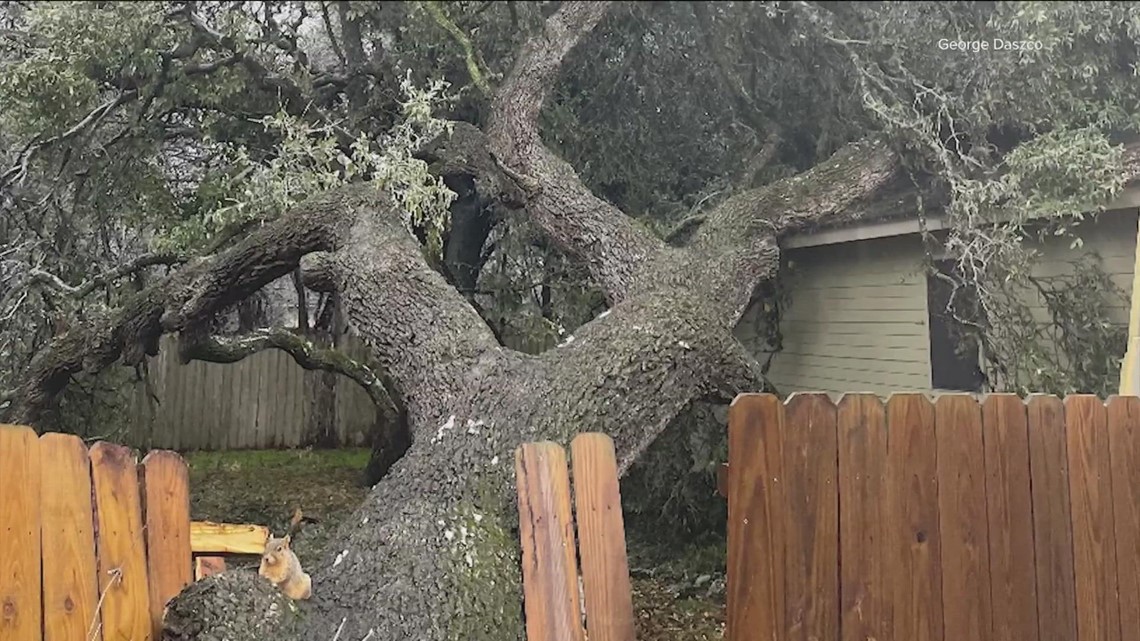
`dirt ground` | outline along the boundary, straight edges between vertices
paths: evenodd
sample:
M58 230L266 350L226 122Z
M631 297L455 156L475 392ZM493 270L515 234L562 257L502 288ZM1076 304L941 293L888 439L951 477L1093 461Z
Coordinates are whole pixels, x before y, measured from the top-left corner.
M365 449L340 450L260 451L188 454L191 469L192 519L268 524L275 533L282 533L295 506L320 522L307 524L293 544L303 562L313 558L338 524L368 492L358 481L369 454ZM627 536L639 641L709 641L723 638L724 603L723 590L724 541L694 544L683 549L661 547L651 543L653 534L630 529Z

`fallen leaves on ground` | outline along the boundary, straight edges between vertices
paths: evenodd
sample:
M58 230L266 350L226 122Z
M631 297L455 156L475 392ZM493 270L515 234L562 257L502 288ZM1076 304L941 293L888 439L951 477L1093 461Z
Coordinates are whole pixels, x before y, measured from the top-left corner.
M710 641L723 639L724 621L724 606L711 599L678 598L661 579L645 578L635 578L632 583L635 614L637 621L637 638L641 641Z

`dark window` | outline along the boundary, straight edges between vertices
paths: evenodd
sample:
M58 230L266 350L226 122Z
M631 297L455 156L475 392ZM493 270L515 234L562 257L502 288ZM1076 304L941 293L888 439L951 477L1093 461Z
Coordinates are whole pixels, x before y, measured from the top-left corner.
M979 365L979 355L977 343L968 328L977 320L977 297L974 288L959 282L955 287L954 268L955 262L951 260L936 261L935 268L939 275L927 275L932 388L939 389L980 392L985 379Z

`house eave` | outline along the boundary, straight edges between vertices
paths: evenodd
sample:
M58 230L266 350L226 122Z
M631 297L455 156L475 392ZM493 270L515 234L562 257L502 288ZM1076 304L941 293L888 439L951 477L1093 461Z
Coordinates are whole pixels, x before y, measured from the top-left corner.
M812 232L790 235L782 240L781 245L786 249L824 246L858 241L916 234L920 233L922 222L915 218L869 222L837 228L823 229ZM1134 184L1129 186L1114 200L1105 207L1106 212L1140 210L1140 185ZM926 216L925 223L928 233L946 229L948 226L944 216Z

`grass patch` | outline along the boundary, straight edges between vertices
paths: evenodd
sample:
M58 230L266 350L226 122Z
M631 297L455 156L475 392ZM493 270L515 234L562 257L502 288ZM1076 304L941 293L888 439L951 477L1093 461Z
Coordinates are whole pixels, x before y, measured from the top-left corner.
M336 527L366 496L368 488L361 484L361 473L369 458L369 449L341 449L337 450L275 450L190 453L186 457L190 467L192 519L268 525L276 536L284 532L295 507L300 507L306 515L317 518L321 522L307 524L296 538L294 547L302 562L311 564Z

